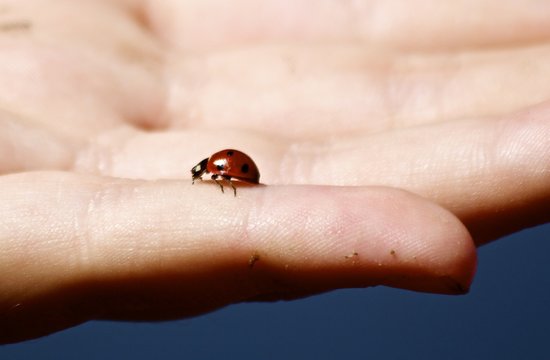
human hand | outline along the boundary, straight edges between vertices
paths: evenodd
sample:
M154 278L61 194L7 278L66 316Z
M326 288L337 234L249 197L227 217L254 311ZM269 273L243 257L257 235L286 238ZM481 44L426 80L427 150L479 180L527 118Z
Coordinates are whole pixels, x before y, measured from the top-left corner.
M0 340L5 343L36 337L92 319L156 320L196 315L230 304L249 300L292 299L338 288L383 285L442 293L463 293L469 288L475 269L475 243L481 244L522 228L549 220L550 109L549 48L543 41L550 35L545 15L548 5L526 6L524 2L455 4L435 2L318 2L237 1L147 2L130 0L114 2L87 1L75 2L4 1L0 3L0 173L1 204L0 239ZM223 148L237 148L254 157L266 186L239 186L236 199L208 182L191 185L189 169L200 160Z

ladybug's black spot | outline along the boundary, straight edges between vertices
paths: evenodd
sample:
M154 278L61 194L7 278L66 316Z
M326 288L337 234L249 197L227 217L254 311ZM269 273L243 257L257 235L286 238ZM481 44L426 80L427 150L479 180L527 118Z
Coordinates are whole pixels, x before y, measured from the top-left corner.
M222 170L224 170L225 166L221 164L217 164L219 165L216 165L216 168L221 171Z
M241 167L241 172L244 173L248 173L249 169L249 165L247 164L243 164Z
M234 152L232 151L228 151L227 154L227 156L233 156Z

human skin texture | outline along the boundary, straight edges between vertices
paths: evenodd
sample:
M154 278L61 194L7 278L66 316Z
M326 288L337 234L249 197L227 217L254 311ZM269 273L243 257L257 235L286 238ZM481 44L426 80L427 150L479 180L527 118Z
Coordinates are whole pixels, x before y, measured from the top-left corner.
M0 343L16 342L41 336L93 319L160 320L196 316L236 302L290 300L341 288L383 285L442 294L465 294L475 274L477 246L549 220L550 214L550 5L549 1L495 0L448 2L433 0L298 1L214 0L80 0L0 0ZM261 186L235 182L237 197L207 179L191 184L190 169L203 159L224 148L236 148L251 156L261 172Z

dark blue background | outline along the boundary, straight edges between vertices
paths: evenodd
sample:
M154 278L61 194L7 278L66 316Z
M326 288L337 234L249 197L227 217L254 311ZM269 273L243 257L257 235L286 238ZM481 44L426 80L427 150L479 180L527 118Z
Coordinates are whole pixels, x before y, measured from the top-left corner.
M456 297L415 293L382 287L356 290L343 290L299 301L262 304L247 304L237 305L194 319L155 324L93 322L40 339L19 344L0 347L0 359L100 359L120 357L134 359L167 358L211 359L226 358L255 359L310 358L325 359L354 358L411 359L550 359L550 223L506 238L479 249L479 266L476 279L469 295Z

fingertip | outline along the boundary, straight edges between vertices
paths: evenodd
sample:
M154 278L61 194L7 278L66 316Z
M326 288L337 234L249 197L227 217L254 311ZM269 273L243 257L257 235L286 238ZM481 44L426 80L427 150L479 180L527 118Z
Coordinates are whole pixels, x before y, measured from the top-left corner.
M410 200L408 212L402 225L408 229L407 240L411 250L410 257L401 264L411 266L410 272L418 274L404 281L392 280L388 285L419 291L446 294L465 294L469 292L477 267L477 253L475 244L468 230L456 216L446 209L421 197L409 193L406 197Z
M476 249L468 231L452 213L418 196L401 190L378 187L361 188L355 187L310 187L286 187L267 189L273 194L264 194L261 209L256 209L249 221L255 224L251 235L251 239L261 239L259 232L270 235L269 239L261 241L261 258L255 267L256 271L268 266L269 277L282 278L283 283L299 291L298 287L356 287L384 285L418 291L448 294L462 294L468 292L476 270Z

